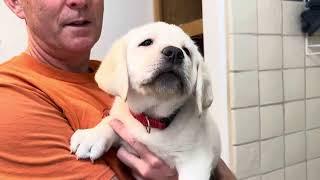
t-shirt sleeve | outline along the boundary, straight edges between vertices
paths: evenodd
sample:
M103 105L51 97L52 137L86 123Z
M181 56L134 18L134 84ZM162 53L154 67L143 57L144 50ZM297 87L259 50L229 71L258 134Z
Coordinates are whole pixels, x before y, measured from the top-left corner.
M42 178L71 179L84 179L88 178L93 179L112 179L115 174L103 160L98 160L93 164L87 160L77 160L75 155L69 153L69 139L74 132L61 111L45 94L35 88L27 86L24 87L20 85L0 83L0 112L1 116L0 123L0 179Z

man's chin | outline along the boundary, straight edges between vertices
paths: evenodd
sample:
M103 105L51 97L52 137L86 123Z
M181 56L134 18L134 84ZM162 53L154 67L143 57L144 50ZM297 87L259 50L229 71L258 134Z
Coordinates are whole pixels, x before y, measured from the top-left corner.
M90 53L91 50L95 43L95 41L82 38L84 39L79 39L75 40L75 39L68 41L67 40L65 46L64 44L65 49L73 53L79 53L81 54L86 53Z

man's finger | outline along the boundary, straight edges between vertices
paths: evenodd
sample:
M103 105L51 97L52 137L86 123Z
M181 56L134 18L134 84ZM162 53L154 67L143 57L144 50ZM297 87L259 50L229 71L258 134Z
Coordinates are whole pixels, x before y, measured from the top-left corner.
M120 147L117 153L117 156L120 160L122 162L134 171L139 172L145 168L147 166L145 162L139 158L132 154L127 151L124 147Z
M132 176L137 180L143 180L143 179L138 173L132 172Z
M143 144L137 141L128 131L122 122L118 120L114 119L109 123L116 133L133 148L140 157L142 159L146 161L150 165L155 168L161 166L165 163L160 159L153 153Z
M109 123L116 133L125 141L130 145L145 163L148 163L149 166L153 168L156 168L163 167L166 163L149 150L145 145L137 141L128 131L125 126L121 121L114 119ZM172 169L172 174L176 174L176 173L175 169Z
M109 122L110 125L117 134L125 141L138 153L140 157L142 157L146 154L151 153L146 146L136 140L128 131L122 122L116 119L114 119Z

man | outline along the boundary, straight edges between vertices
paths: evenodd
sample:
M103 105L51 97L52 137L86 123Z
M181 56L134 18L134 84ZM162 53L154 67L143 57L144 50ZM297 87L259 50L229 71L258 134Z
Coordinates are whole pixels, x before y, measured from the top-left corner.
M19 179L26 178L41 179L46 178L69 179L129 179L132 175L139 179L177 179L178 175L174 169L170 169L165 163L154 155L143 145L132 138L120 121L115 120L110 123L117 133L136 150L140 157L136 157L122 148L115 154L113 150L109 151L104 158L92 164L88 161L78 161L75 156L69 153L69 139L76 129L94 127L101 119L104 112L109 110L112 104L113 98L100 90L95 83L93 77L99 63L95 61L89 61L91 49L100 37L102 23L104 0L4 0L8 7L20 18L25 20L28 33L28 46L25 52L13 58L0 66L0 111L1 115L0 128L0 179ZM120 164L116 156L130 168L127 169ZM221 170L217 174L228 175ZM222 162L219 166L224 167Z

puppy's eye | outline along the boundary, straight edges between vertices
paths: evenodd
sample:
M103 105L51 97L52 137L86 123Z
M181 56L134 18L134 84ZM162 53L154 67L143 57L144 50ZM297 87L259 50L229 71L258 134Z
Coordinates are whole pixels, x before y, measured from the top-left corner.
M190 52L186 47L182 47L182 48L189 57L190 57L191 53Z
M151 39L146 39L146 40L139 44L139 46L149 46L153 44L153 40Z

